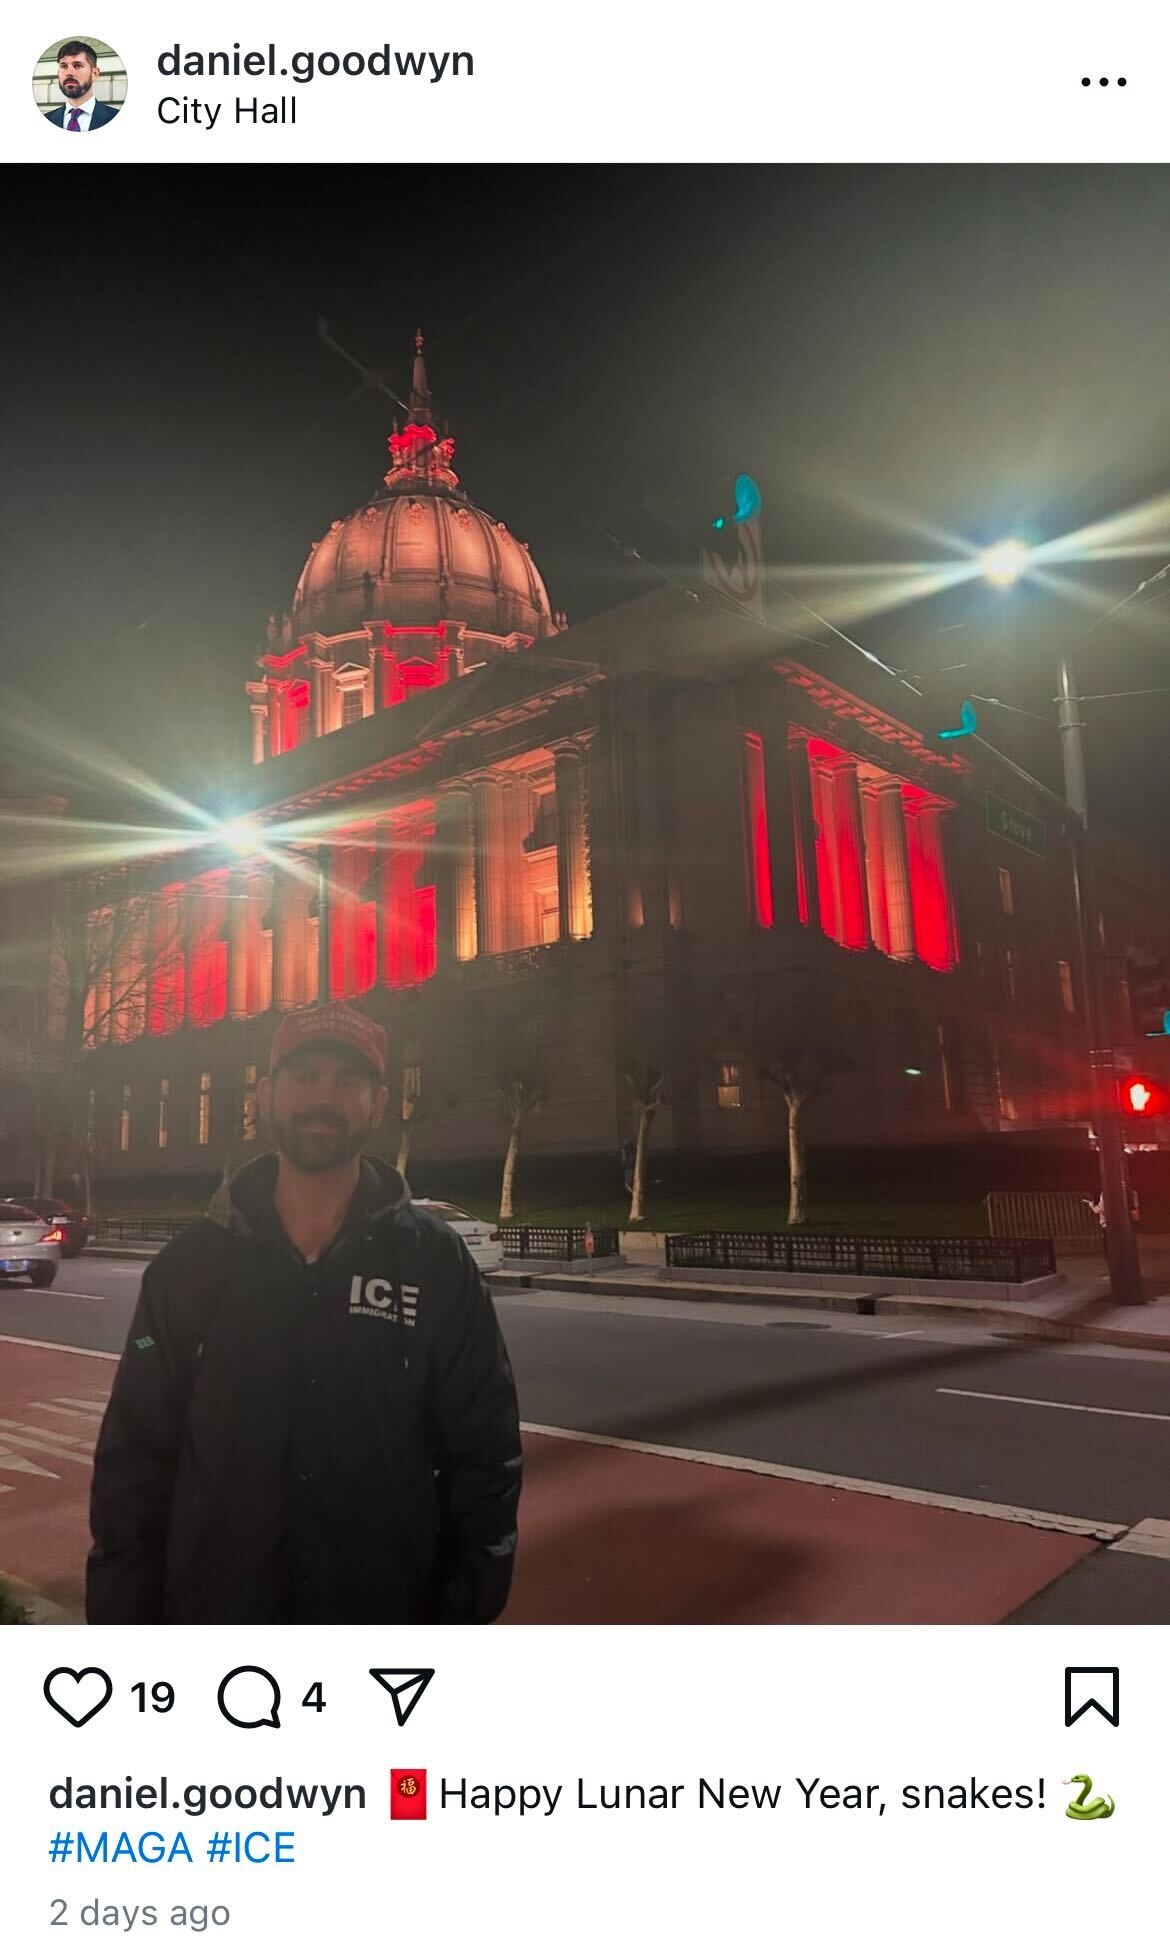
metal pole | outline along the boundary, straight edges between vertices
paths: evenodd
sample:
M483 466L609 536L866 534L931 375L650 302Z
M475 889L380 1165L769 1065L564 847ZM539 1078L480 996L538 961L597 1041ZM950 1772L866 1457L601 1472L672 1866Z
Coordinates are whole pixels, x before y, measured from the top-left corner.
M1140 1305L1146 1302L1139 1252L1131 1214L1122 1121L1117 1099L1117 1067L1105 1020L1095 889L1088 836L1087 786L1082 735L1081 705L1070 658L1066 656L1059 661L1057 702L1066 800L1080 821L1073 839L1074 898L1081 951L1089 1047L1091 1108L1100 1157L1101 1189L1104 1205L1105 1243L1113 1300L1118 1305Z

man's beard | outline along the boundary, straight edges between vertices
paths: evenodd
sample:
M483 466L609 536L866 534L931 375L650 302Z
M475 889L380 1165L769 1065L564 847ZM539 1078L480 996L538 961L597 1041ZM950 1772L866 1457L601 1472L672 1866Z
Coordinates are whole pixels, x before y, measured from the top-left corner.
M59 83L62 92L68 96L85 94L91 86L91 82L81 82L72 79Z
M343 1122L330 1119L336 1126L328 1130L310 1130L308 1118L300 1117L273 1124L274 1138L278 1149L300 1172L321 1173L335 1171L359 1154L366 1132L350 1130Z

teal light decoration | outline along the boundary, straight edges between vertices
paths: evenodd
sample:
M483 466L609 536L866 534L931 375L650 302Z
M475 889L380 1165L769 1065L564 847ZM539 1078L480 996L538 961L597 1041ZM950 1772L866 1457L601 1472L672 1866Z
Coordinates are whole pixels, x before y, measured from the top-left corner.
M940 740L954 740L977 733L977 714L974 704L969 700L964 700L961 709L959 727L939 730L936 737Z

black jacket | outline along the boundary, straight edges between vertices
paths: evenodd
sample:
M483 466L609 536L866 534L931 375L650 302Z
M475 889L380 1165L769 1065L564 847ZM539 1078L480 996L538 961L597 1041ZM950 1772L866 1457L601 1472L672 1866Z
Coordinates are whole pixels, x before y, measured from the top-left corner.
M272 1205L277 1158L254 1160L220 1189L205 1220L179 1234L148 1267L97 1445L93 1475L86 1617L92 1623L403 1623L491 1621L506 1604L515 1549L522 1452L513 1378L488 1289L457 1232L412 1204L404 1179L380 1160L364 1158L354 1206L335 1242L310 1266L288 1242Z
M116 118L120 105L113 105L99 101L94 104L89 123L90 132L107 124ZM66 102L47 113L46 121L63 128L71 106Z

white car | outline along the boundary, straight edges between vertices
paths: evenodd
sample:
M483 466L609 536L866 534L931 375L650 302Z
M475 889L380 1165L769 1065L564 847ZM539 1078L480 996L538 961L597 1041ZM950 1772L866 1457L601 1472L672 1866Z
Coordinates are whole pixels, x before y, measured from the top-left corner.
M500 1233L496 1227L477 1218L449 1202L425 1198L416 1198L411 1201L418 1209L426 1211L448 1223L464 1240L481 1270L489 1270L500 1265L503 1257Z
M26 1275L34 1287L43 1288L51 1285L56 1278L62 1252L64 1233L60 1226L53 1226L29 1207L14 1203L2 1203L0 1207L0 1279Z

